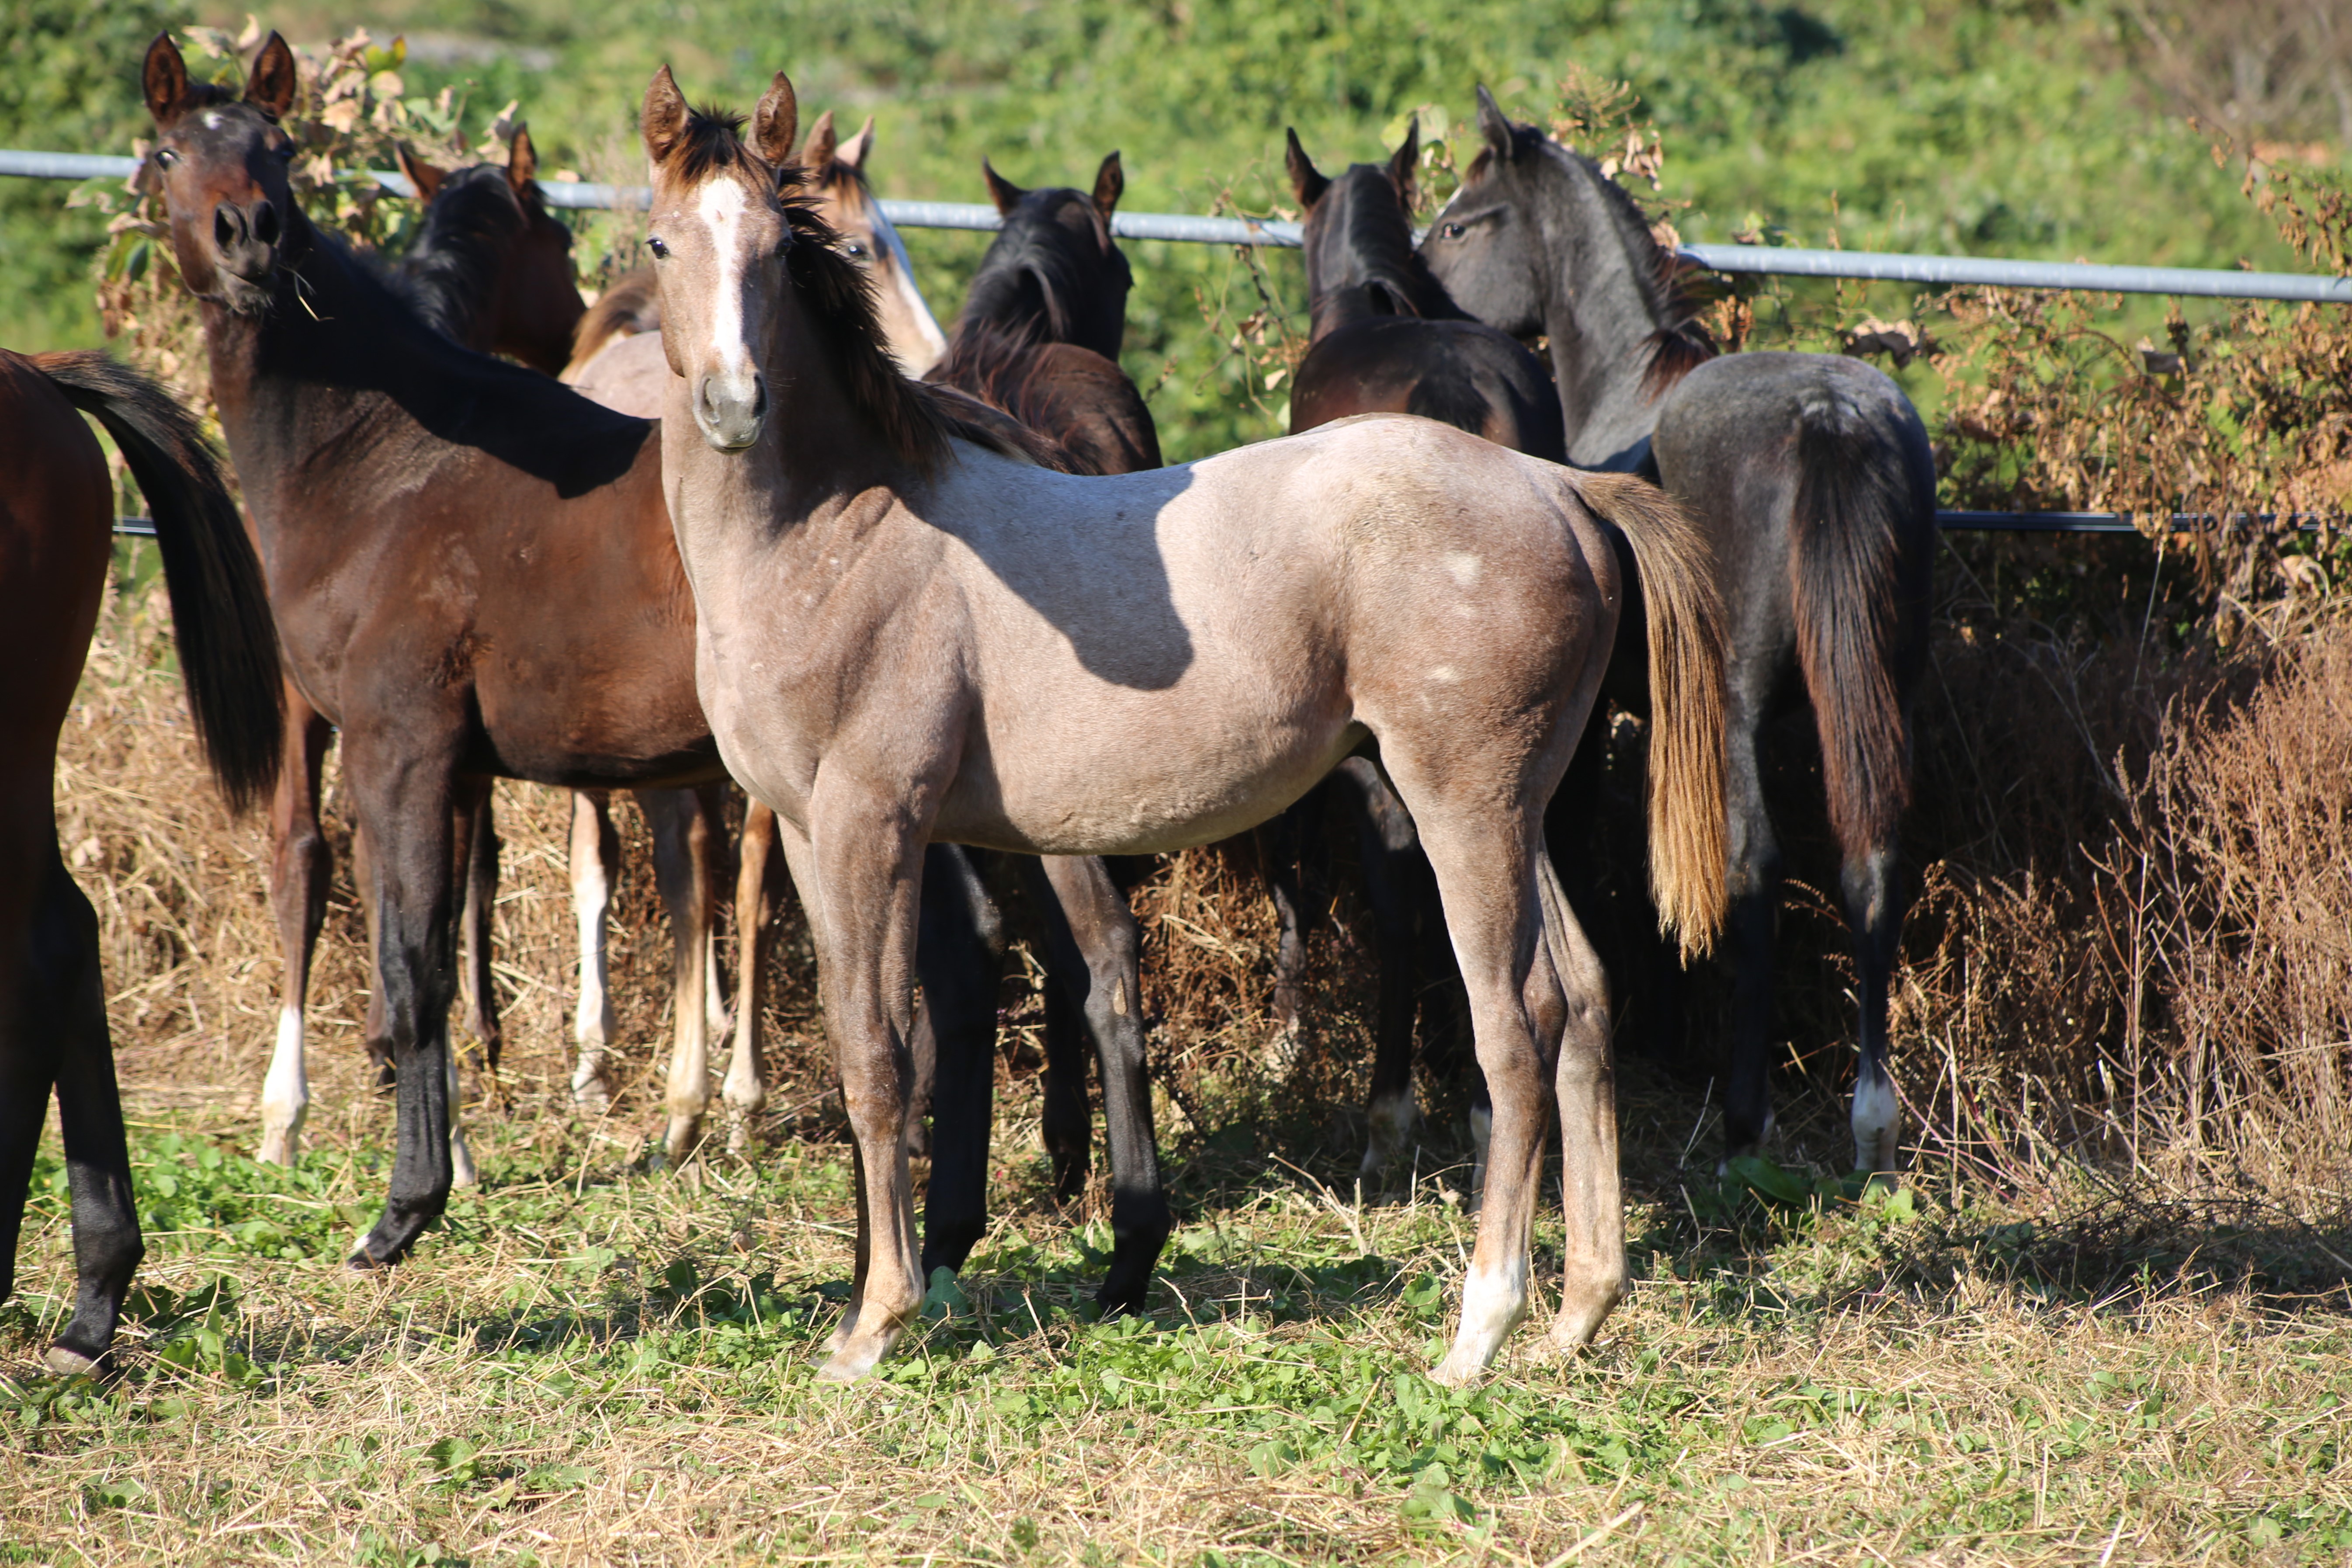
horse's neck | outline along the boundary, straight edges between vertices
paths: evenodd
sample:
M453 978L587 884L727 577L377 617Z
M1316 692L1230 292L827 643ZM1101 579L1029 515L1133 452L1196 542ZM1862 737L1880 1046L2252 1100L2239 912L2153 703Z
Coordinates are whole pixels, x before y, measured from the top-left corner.
M276 297L263 313L243 316L209 301L203 308L213 384L226 437L242 473L278 476L299 485L303 458L354 426L374 416L379 405L389 402L381 373L395 356L397 330L383 331L380 301L369 296L382 287L361 277L354 260L300 220L307 246L299 261L287 268ZM351 373L362 364L370 368L364 379Z
M1335 237L1338 243L1317 247L1310 282L1311 335L1318 339L1338 327L1371 316L1407 315L1431 320L1461 319L1465 314L1412 251L1409 230L1401 213L1395 216L1395 235L1345 230ZM1359 221L1374 227L1372 214Z
M1651 264L1622 235L1604 193L1589 187L1590 174L1562 168L1541 221L1553 275L1549 281L1545 327L1562 409L1570 462L1581 467L1632 469L1642 462L1658 415L1645 382L1653 335L1664 324L1654 294L1636 269Z

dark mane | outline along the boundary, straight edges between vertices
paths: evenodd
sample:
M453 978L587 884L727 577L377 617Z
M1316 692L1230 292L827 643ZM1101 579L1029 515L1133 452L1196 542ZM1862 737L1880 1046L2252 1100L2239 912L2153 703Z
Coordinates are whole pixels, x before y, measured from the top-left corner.
M1658 325L1649 337L1650 359L1643 376L1644 390L1654 398L1717 352L1697 318L1701 302L1687 286L1685 271L1675 254L1658 243L1644 215L1627 190L1604 174L1593 160L1551 139L1532 126L1513 123L1515 158L1538 153L1555 156L1581 171L1624 250L1631 270ZM1464 175L1465 184L1475 182L1490 165L1493 151L1483 146Z
M1344 261L1346 275L1323 280L1323 293L1333 294L1350 288L1385 294L1392 303L1392 312L1431 319L1457 319L1462 315L1415 249L1410 222L1385 165L1361 163L1353 165L1335 180L1316 205L1319 212L1337 200L1340 205L1336 215L1343 226L1333 248L1321 252Z
M937 389L906 379L886 344L869 276L836 247L838 238L805 193L808 174L798 164L771 165L741 140L742 116L700 109L692 112L672 153L678 176L691 184L721 171L741 172L774 195L795 239L786 254L788 276L807 306L804 314L843 380L847 394L900 459L927 475L936 469L953 439L962 439L1022 461L1040 462L1039 451L1016 441L994 421L971 416Z
M950 355L954 357L969 326L982 326L993 334L1021 336L1024 341L1076 342L1115 358L1118 345L1110 321L1123 320L1126 297L1132 286L1131 270L1093 202L1074 188L1029 191L1007 218L976 270ZM1088 218L1094 247L1090 256L1082 238L1055 215L1074 203ZM1113 331L1112 342L1089 341L1105 331ZM1106 272L1112 300L1104 300ZM1098 312L1105 320L1087 319Z
M456 341L466 342L488 295L502 255L513 237L530 224L533 216L500 166L485 163L452 172L426 207L425 230L401 268L414 306L428 323Z

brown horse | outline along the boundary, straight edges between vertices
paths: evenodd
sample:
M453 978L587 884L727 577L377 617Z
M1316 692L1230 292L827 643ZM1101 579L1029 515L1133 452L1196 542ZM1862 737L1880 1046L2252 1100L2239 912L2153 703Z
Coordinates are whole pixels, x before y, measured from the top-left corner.
M395 274L422 318L455 341L553 374L562 368L585 308L572 277L570 231L548 213L535 179L536 157L526 128L518 127L508 162L444 171L400 147L399 163L426 205L422 235ZM308 1107L305 1013L307 983L331 870L327 843L319 827L319 770L331 729L289 682L289 732L297 739L274 801L272 897L285 963L278 1033L262 1092L263 1132L257 1156L266 1163L293 1163ZM714 826L724 804L718 784L636 792L653 831L656 879L674 931L674 1048L688 1076L708 1058L709 1039L727 1029L716 963ZM592 1110L609 1105L607 1052L615 1029L605 976L605 916L617 874L619 845L601 792L576 792L572 860L573 896L582 940L574 1098ZM467 1027L495 1070L503 1046L491 965L490 915L496 902L499 858L487 779L461 780L454 831L458 865L460 989ZM372 984L364 1036L383 1084L394 1081L382 984ZM740 1145L759 1096L729 1098L730 1142ZM453 1179L462 1186L475 1180L470 1154L460 1134L452 1144ZM354 839L354 882L368 883L365 839ZM667 1148L678 1157L693 1130L682 1122Z
M647 89L642 124L655 178L650 235L671 358L679 369L662 423L664 481L695 599L701 693L730 773L772 807L818 944L822 995L858 1154L859 1242L851 1302L821 1376L856 1378L886 1354L922 1300L905 1142L915 952L926 844L935 840L1041 856L1160 852L1232 836L1281 811L1348 755L1370 748L1416 820L1442 890L1496 1107L1489 1184L1455 1343L1435 1374L1456 1383L1477 1377L1528 1308L1528 1249L1554 1097L1564 1133L1565 1279L1552 1344L1585 1344L1627 1287L1604 980L1543 853L1542 814L1599 689L1626 585L1601 516L1629 521L1646 595L1660 739L1653 778L1653 873L1666 918L1694 945L1705 942L1722 909L1720 626L1696 531L1649 485L1539 462L1431 421L1374 415L1188 465L1118 477L1077 477L1025 463L889 361L860 277L787 189L795 108L782 75L757 106L748 145L729 119L690 112L666 67Z
M209 763L232 805L240 808L268 788L278 753L278 660L260 569L216 463L192 418L161 387L95 352L23 356L0 350L0 667L9 673L0 683L0 1301L10 1294L28 1179L52 1089L57 1096L70 1194L78 1289L74 1314L46 1356L58 1373L93 1372L110 1350L121 1301L143 1252L110 1047L95 915L58 856L52 795L58 737L81 672L110 564L113 496L103 453L79 415L94 415L128 460L155 521L173 610L172 622L192 715Z
M358 832L372 852L367 887L397 1087L399 1137L386 1211L352 1259L368 1268L397 1260L443 1207L451 1179L447 1016L452 995L453 805L493 775L574 788L692 785L723 774L692 680L691 605L667 517L654 426L600 408L545 375L467 351L423 321L398 290L304 216L286 183L290 143L278 123L298 91L292 52L274 35L257 56L243 96L190 79L177 47L163 37L148 51L142 85L158 135L149 175L161 189L181 277L200 300L214 389L258 539L288 671L311 707L339 729ZM681 1081L675 1059L668 1104L673 1132L708 1105L707 1080Z

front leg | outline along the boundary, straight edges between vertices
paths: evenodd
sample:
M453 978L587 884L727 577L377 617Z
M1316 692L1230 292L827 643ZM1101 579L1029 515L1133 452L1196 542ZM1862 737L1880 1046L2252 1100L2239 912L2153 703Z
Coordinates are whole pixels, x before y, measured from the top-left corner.
M435 743L428 716L404 712L369 720L346 730L344 742L361 828L369 845L372 886L364 891L377 909L377 959L387 1036L396 1072L397 1142L384 1214L349 1261L354 1269L382 1268L398 1262L445 1208L452 1180L451 1147L458 1118L450 1092L448 1019L456 988L454 969L453 802L458 736L454 724Z
M262 1091L263 1131L257 1159L266 1163L290 1165L296 1162L309 1100L305 1058L305 1010L311 960L325 913L331 867L329 847L318 820L322 763L332 731L289 680L285 683L286 716L284 747L271 806L272 864L269 891L282 956L281 1005L276 1042Z
M905 1134L911 1100L912 988L926 824L910 810L905 785L850 777L821 780L811 804L810 847L819 889L820 991L858 1158L860 1268L853 1288L853 1314L818 1375L823 1382L848 1382L870 1373L919 1313L922 1294Z

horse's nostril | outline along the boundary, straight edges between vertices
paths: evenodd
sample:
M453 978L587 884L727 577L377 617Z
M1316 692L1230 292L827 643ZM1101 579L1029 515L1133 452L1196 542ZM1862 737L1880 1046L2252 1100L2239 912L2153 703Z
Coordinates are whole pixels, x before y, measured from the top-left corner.
M226 204L215 207L215 229L216 245L225 249L236 243L240 237L243 226L235 209Z
M279 230L278 219L272 204L265 199L256 204L252 213L251 225L254 238L265 245L274 245L278 237Z
M754 376L754 396L752 407L752 416L754 420L763 419L768 408L768 396L763 376Z

